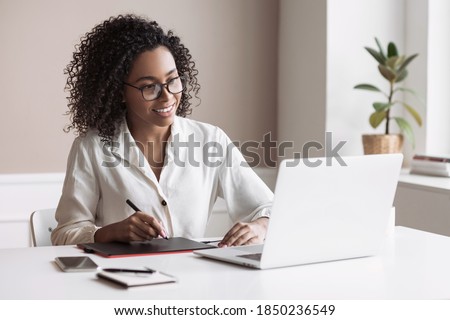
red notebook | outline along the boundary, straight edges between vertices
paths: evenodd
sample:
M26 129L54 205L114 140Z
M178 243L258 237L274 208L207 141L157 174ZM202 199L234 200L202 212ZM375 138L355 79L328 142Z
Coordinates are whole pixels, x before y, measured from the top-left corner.
M189 251L214 248L216 247L213 246L181 237L174 237L166 240L162 238L154 239L149 241L124 243L120 242L100 243L88 243L78 244L77 246L88 253L95 253L105 257L120 257L133 256L157 254L170 253L191 252Z

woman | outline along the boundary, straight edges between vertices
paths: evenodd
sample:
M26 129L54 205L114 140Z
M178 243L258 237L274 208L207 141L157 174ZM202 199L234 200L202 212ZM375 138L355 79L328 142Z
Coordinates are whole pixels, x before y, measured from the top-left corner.
M59 245L91 242L140 241L160 237L180 236L190 238L202 237L217 196L225 198L229 215L236 223L223 238L219 246L232 246L259 243L263 241L266 232L273 194L246 164L243 157L224 132L217 127L185 118L191 111L191 97L197 95L200 87L197 81L197 71L189 51L171 31L165 33L156 23L134 15L112 17L96 27L83 38L66 70L68 78L66 87L69 91L69 112L72 121L67 131L75 129L78 133L70 152L62 195L56 211L57 227L52 234L52 243ZM127 198L135 204L135 210L126 203Z

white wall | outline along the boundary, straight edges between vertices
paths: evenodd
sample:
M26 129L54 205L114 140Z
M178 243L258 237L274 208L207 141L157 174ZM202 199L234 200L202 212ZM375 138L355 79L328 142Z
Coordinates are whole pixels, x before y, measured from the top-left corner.
M64 173L53 173L51 174L10 174L0 175L0 248L17 247L25 247L29 246L31 242L29 221L31 213L36 210L56 207L58 203L62 188L62 184L64 179Z
M383 124L375 130L369 124L369 117L373 111L372 102L385 100L382 95L366 91L352 89L358 83L370 83L388 91L388 83L380 74L377 68L378 64L363 47L377 48L374 38L377 37L384 46L391 41L395 42L401 52L404 52L404 0L327 0L327 6L327 89L327 109L326 130L332 132L336 141L348 141L342 149L342 155L352 155L363 154L361 135L368 133L383 133L384 128ZM393 124L392 129L396 129Z
M297 152L305 142L312 141L324 142L324 131L333 132L333 146L342 141L347 141L339 154L344 155L363 154L361 134L383 132L381 127L375 130L370 127L368 119L373 110L372 103L383 97L373 93L352 89L357 84L363 82L372 83L382 88L387 87L387 82L379 74L375 60L364 50L364 46L376 47L375 36L384 44L394 40L400 50L404 52L404 0L326 0L310 1L280 0L280 9L279 46L278 135L280 141L295 141Z
M383 125L376 129L370 127L368 119L373 110L372 103L384 97L376 93L352 89L357 84L363 82L372 83L387 90L387 83L378 72L375 60L364 50L364 46L376 48L375 36L385 45L393 40L402 54L420 54L408 67L409 75L403 85L416 91L420 99L408 94L404 96L406 101L418 110L424 121L422 128L399 106L393 107L394 114L402 115L409 119L415 134L416 145L415 149L406 141L404 148L405 160L403 164L407 167L414 153L450 154L450 110L449 106L450 94L448 87L450 83L450 40L447 33L450 28L450 0L326 0L310 1L280 0L279 57L278 136L280 141L286 140L294 141L298 150L306 141L315 140L323 141L323 131L333 131L333 143L348 141L339 154L350 155L363 153L361 135L365 133L383 133ZM392 123L391 132L399 132L396 124Z
M405 159L408 160L416 153L422 153L426 152L426 134L428 126L428 114L427 107L425 103L428 98L427 93L428 74L427 67L429 58L428 55L428 25L429 21L428 14L428 0L408 0L405 4L405 18L406 16L405 26L406 30L405 35L405 50L409 53L419 53L419 55L411 65L412 67L408 68L409 75L405 82L405 86L414 89L420 97L420 100L410 95L406 95L405 100L419 111L423 119L424 123L422 127L414 127L416 142L416 148L412 149L411 145L406 145L404 149ZM409 115L405 116L410 119Z
M416 145L415 150L407 141L404 146L405 162L406 167L415 153L450 154L450 110L449 106L450 94L448 87L450 83L450 39L448 35L450 28L450 0L367 0L363 1L353 0L328 0L327 57L327 130L333 132L337 140L347 140L343 154L362 154L361 133L383 132L383 126L374 131L368 124L368 118L372 110L371 103L381 97L376 93L351 89L356 83L367 82L386 88L388 83L379 75L376 62L362 47L367 46L377 48L373 39L376 35L383 44L394 40L400 51L409 55L419 52L419 56L408 66L409 75L403 85L416 91L420 99L408 94L404 95L406 102L417 109L425 122L421 128L403 109L399 112L409 120L415 133ZM394 123L390 129L398 130Z
M428 10L428 51L427 68L428 72L427 77L427 109L428 125L426 129L426 151L431 154L450 154L450 70L450 1L446 0L428 0L429 5Z
M446 0L408 0L405 5L406 13L406 51L411 52L420 52L420 56L414 63L414 68L409 68L410 74L406 82L408 86L416 90L419 94L423 103L408 95L407 100L412 106L414 104L423 116L425 125L421 128L415 128L417 144L416 149L406 148L405 153L410 159L414 153L445 154L450 154L450 110L449 106L450 96L449 86L450 82L450 38L448 34L450 27L450 2Z

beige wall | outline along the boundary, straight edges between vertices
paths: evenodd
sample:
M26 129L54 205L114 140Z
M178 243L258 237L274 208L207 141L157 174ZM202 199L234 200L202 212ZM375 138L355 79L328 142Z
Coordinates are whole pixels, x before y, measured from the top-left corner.
M286 157L291 157L293 152L303 152L303 146L310 141L315 141L323 143L326 123L326 57L327 49L326 44L327 10L327 0L302 1L292 0L280 0L279 52L279 63L278 76L279 80L278 95L278 137L280 141L290 141L295 145L286 152ZM309 156L322 156L324 152L311 148Z
M145 15L159 22L164 27L174 29L194 55L200 74L202 104L194 110L192 118L216 124L223 128L233 140L261 140L265 132L276 130L278 0L181 0L177 1L131 0L86 0L72 1L50 0L29 1L25 0L0 0L0 136L0 173L60 172L65 170L67 154L74 137L72 133L67 134L62 131L68 121L64 88L65 80L63 70L70 60L73 48L83 34L105 19L120 13L135 13Z

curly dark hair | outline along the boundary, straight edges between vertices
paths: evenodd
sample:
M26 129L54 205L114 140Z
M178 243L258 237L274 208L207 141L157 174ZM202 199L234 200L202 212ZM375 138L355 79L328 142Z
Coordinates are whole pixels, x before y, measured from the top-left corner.
M178 73L186 78L186 88L182 94L180 105L176 112L178 116L184 117L192 112L191 102L192 94L197 98L200 87L197 79L198 71L188 49L181 43L179 38L170 29L166 34L155 21L151 21L139 16L128 14L110 18L97 26L83 36L80 43L75 48L73 59L63 72L68 75L65 88L71 94L67 97L69 110L67 114L71 116L71 124L65 128L66 133L75 128L77 134L83 135L90 129L97 129L99 135L103 141L112 141L117 127L123 120L126 112L126 107L122 100L123 82L130 71L133 62L138 55L145 51L154 49L162 45L169 49L174 58Z

